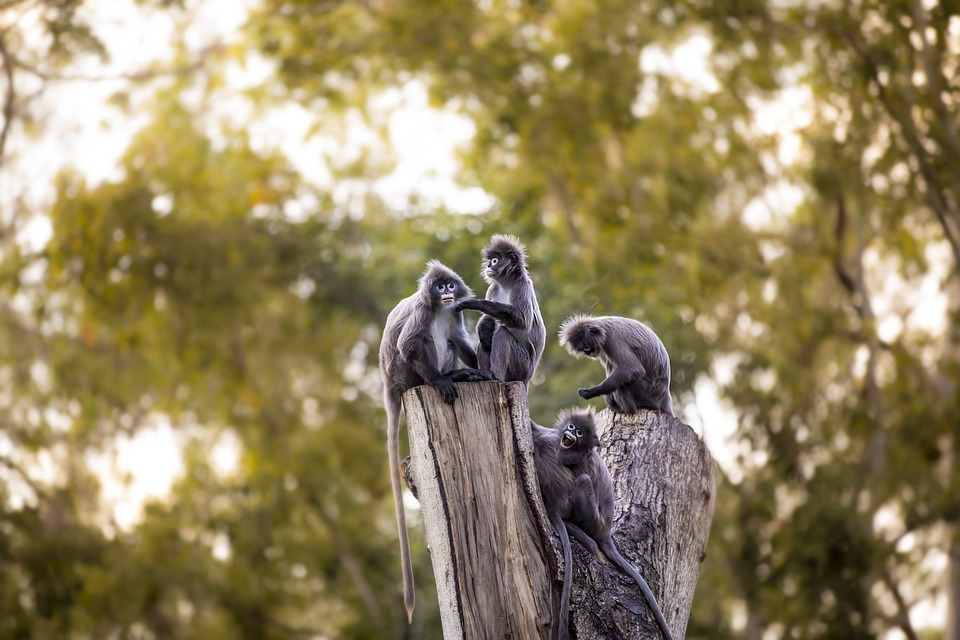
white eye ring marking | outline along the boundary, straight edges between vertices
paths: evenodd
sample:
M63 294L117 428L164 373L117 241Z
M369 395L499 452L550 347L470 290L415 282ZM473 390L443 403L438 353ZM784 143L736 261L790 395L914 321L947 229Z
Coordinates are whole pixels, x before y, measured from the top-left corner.
M498 258L494 257L489 260L490 266L495 266L498 264L499 260Z

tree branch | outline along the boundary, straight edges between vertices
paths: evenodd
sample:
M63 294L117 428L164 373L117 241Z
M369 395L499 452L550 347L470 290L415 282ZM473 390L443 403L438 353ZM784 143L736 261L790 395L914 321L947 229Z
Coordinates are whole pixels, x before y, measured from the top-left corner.
M7 140L13 121L16 92L13 73L13 61L11 56L7 49L6 43L4 38L0 37L0 59L2 59L3 71L7 86L3 104L3 124L0 130L0 168L4 164L5 150Z

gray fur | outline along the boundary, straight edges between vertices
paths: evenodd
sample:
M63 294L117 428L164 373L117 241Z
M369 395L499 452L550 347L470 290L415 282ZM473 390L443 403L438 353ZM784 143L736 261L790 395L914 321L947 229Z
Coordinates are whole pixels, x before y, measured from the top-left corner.
M614 508L614 492L612 480L606 465L596 450L599 443L593 411L572 409L561 413L556 424L556 429L562 429L567 433L573 432L575 441L560 452L559 459L568 469L573 480L573 488L569 504L570 512L565 521L569 534L574 537L594 555L600 558L600 553L621 570L632 578L641 590L666 640L673 640L672 635L654 595L646 582L636 569L621 556L612 538L612 531Z
M481 274L489 284L485 300L471 299L458 303L458 309L476 310L484 313L477 325L479 344L477 355L480 369L491 369L495 377L502 381L522 381L527 387L542 357L545 346L546 332L533 285L527 269L527 259L524 245L514 236L497 234L482 251L483 260Z
M672 402L670 394L670 364L668 352L654 331L639 321L617 316L574 315L562 324L559 334L560 343L572 356L596 358L603 364L607 378L595 387L577 389L579 394L585 400L604 394L608 408L615 413L634 413L643 408L654 409L673 415Z
M400 302L387 317L379 353L379 363L384 389L384 402L388 417L388 451L391 479L400 542L405 606L410 620L415 603L413 578L400 483L399 460L399 422L402 405L401 395L410 388L429 383L439 390L445 402L452 404L457 395L454 379L483 379L483 376L471 377L477 365L476 355L468 341L461 313L456 308L456 301L473 295L457 273L437 261L431 261L419 281L417 292ZM472 369L455 371L459 359Z
M560 462L560 443L562 434L561 430L542 427L531 421L531 426L534 445L534 456L541 493L548 518L561 539L564 562L564 572L561 593L551 635L553 640L569 640L569 601L572 579L572 557L570 543L565 522L572 514L572 502L574 478L569 469Z

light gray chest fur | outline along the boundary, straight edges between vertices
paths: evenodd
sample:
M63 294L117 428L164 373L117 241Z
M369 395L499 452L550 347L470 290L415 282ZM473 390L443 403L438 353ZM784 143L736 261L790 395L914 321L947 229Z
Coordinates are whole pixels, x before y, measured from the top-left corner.
M512 292L512 288L507 287L497 282L488 293L488 299L495 302L506 304L512 304L511 296ZM519 340L524 340L524 330L521 328L514 328L506 327L511 334ZM501 321L497 321L498 325L502 325Z
M456 334L458 329L456 315L449 310L443 309L435 315L431 330L432 337L436 353L436 358L437 366L443 371L455 364L449 362L452 351L448 344L449 338Z
M506 304L510 304L510 296L512 289L505 287L499 283L496 283L488 293L488 299L495 302Z

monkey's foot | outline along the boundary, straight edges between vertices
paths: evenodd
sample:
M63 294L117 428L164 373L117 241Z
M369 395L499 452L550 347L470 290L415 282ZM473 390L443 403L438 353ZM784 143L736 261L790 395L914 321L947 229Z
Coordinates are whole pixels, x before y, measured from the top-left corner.
M446 375L455 382L469 382L495 380L493 372L488 369L480 369L464 368L448 372Z

